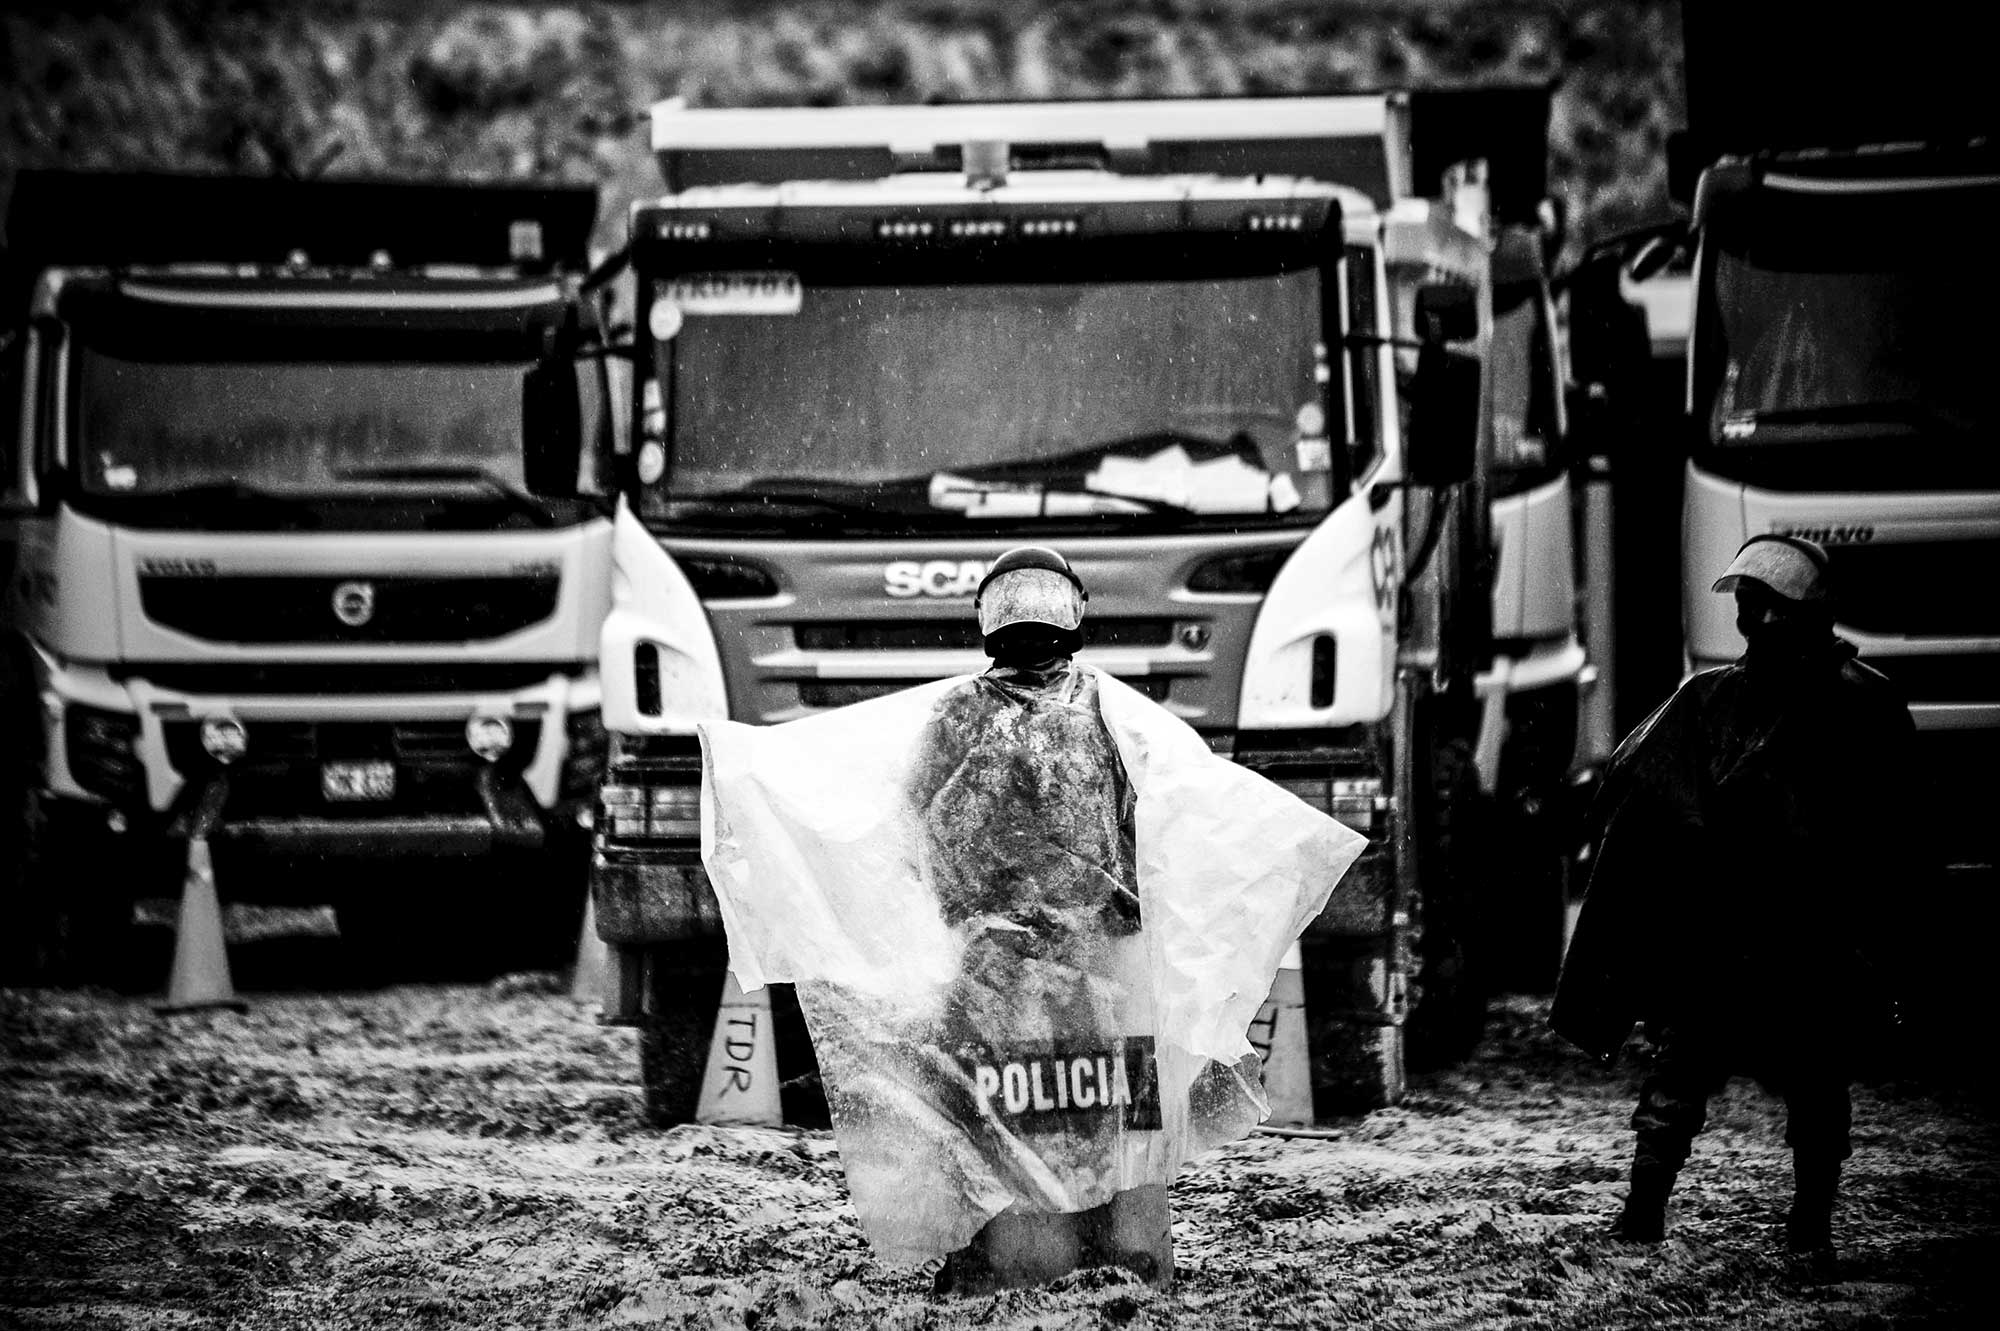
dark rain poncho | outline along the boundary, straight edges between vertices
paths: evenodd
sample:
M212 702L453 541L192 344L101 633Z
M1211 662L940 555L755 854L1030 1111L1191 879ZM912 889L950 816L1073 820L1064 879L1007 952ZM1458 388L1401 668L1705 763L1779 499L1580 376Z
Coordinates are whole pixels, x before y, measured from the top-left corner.
M1359 852L1364 839L1256 775L1215 756L1186 724L1107 675L1078 665L1040 677L996 674L949 680L778 727L705 725L704 854L729 933L732 969L746 989L771 980L795 982L813 1037L851 1195L872 1244L887 1261L910 1263L959 1249L1000 1210L1084 1211L1142 1184L1165 1184L1188 1155L1245 1133L1265 1112L1246 1032L1286 950Z
M1848 1068L1884 1025L1904 888L1913 880L1908 842L1883 831L1876 800L1910 785L1910 715L1881 675L1855 661L1852 646L1836 640L1805 670L1761 672L1741 663L1695 675L1621 743L1611 762L1595 816L1600 827L1595 864L1550 1016L1555 1031L1601 1059L1613 1056L1637 1022L1663 1025L1717 1053L1736 1072L1780 1075L1801 1066Z

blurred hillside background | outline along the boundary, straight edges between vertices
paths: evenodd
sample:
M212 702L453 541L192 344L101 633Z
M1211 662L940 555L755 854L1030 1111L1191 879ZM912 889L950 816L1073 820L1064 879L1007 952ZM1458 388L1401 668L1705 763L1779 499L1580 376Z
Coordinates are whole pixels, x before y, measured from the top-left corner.
M604 189L599 242L616 245L626 205L659 185L648 153L646 108L667 95L705 106L1288 93L1556 81L1549 177L1571 220L1571 247L1666 211L1665 135L1681 123L1680 7L1676 0L827 0L606 0L570 4L436 0L68 0L8 0L0 25L0 205L20 168L66 167L594 182Z

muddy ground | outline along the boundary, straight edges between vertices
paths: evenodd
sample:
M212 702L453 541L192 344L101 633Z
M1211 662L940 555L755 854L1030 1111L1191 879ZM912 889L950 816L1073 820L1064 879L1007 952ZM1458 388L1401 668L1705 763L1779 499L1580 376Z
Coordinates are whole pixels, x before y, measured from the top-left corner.
M1419 1079L1403 1106L1336 1123L1328 1139L1253 1138L1206 1156L1174 1186L1176 1282L1161 1293L1112 1273L1083 1273L1050 1290L959 1300L933 1298L929 1272L889 1270L871 1257L848 1206L833 1140L824 1132L699 1128L653 1131L642 1122L633 1033L599 1026L554 973L367 989L351 986L330 931L231 945L249 1012L158 1018L145 1000L96 991L0 991L0 1325L30 1327L853 1327L951 1328L1188 1327L1949 1327L1993 1324L2000 1227L2000 1112L1975 1081L1904 1080L1862 1087L1836 1267L1818 1270L1781 1256L1777 1234L1790 1177L1775 1104L1741 1083L1715 1105L1662 1248L1633 1248L1602 1236L1619 1198L1636 1064L1594 1069L1545 1033L1542 1000L1506 998L1471 1064Z

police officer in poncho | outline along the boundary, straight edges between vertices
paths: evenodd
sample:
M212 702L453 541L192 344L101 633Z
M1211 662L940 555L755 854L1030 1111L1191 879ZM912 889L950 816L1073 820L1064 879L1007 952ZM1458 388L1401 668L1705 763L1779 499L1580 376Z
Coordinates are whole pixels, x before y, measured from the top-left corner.
M747 990L768 980L795 983L825 1083L848 1192L877 1255L900 1266L941 1259L937 1287L965 1294L1046 1282L1081 1267L1118 1264L1159 1285L1172 1276L1168 1185L1191 1155L1246 1134L1266 1110L1247 1030L1285 953L1359 854L1366 840L1257 774L1217 756L1191 727L1119 680L1077 660L1087 597L1080 577L1058 552L1027 546L1004 553L989 567L973 604L991 667L776 726L704 723L704 859L728 929L732 969Z
M1006 1066L1008 1047L982 1057L1000 1031L1014 1049L1065 1046L1085 1051L1104 1047L1151 1019L1138 940L1141 921L1136 870L1133 791L1098 707L1098 677L1075 666L1087 593L1065 557L1044 547L1020 547L995 559L980 584L974 608L991 669L941 702L925 735L912 791L943 916L964 935L965 959L947 1001L942 1034L970 1068ZM1090 1263L1127 1264L1152 1277L1155 1248L1163 1254L1167 1213L1165 1187L1120 1189L1111 1201L1080 1213L1031 1219L1002 1215L946 1262L939 1284L984 1287L1014 1258L1001 1247L1044 1244L1051 1230ZM1092 1056L1088 1092L1127 1100L1123 1113L1074 1119L1060 1144L1043 1137L1040 1154L1096 1155L1127 1128L1158 1129L1158 1090L1150 1068L1128 1058L1124 1087L1097 1084Z
M1636 1136L1630 1191L1613 1232L1636 1242L1662 1239L1668 1195L1705 1119L1707 1100L1734 1074L1749 1075L1784 1098L1796 1183L1785 1236L1790 1250L1827 1257L1831 1251L1831 1216L1842 1162L1850 1153L1848 1084L1892 1019L1890 904L1908 878L1907 849L1872 823L1869 791L1906 778L1912 720L1885 677L1857 661L1854 647L1833 635L1826 552L1808 539L1763 534L1746 542L1713 590L1735 595L1747 650L1737 663L1695 675L1623 741L1614 755L1594 815L1599 827L1596 861L1551 1014L1554 1030L1608 1062L1640 1021L1653 1052L1632 1121Z

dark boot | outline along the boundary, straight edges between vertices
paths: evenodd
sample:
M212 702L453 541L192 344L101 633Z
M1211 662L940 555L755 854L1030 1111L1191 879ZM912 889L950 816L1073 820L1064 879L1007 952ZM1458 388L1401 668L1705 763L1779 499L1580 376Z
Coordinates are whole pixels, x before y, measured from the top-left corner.
M1678 1172L1678 1166L1643 1153L1635 1157L1631 1174L1631 1185L1621 1213L1611 1227L1612 1236L1632 1242L1657 1243L1664 1239L1666 1205Z
M1832 1256L1831 1215L1837 1191L1841 1165L1840 1158L1794 1152L1795 1191L1786 1229L1786 1245L1790 1252L1820 1256Z

